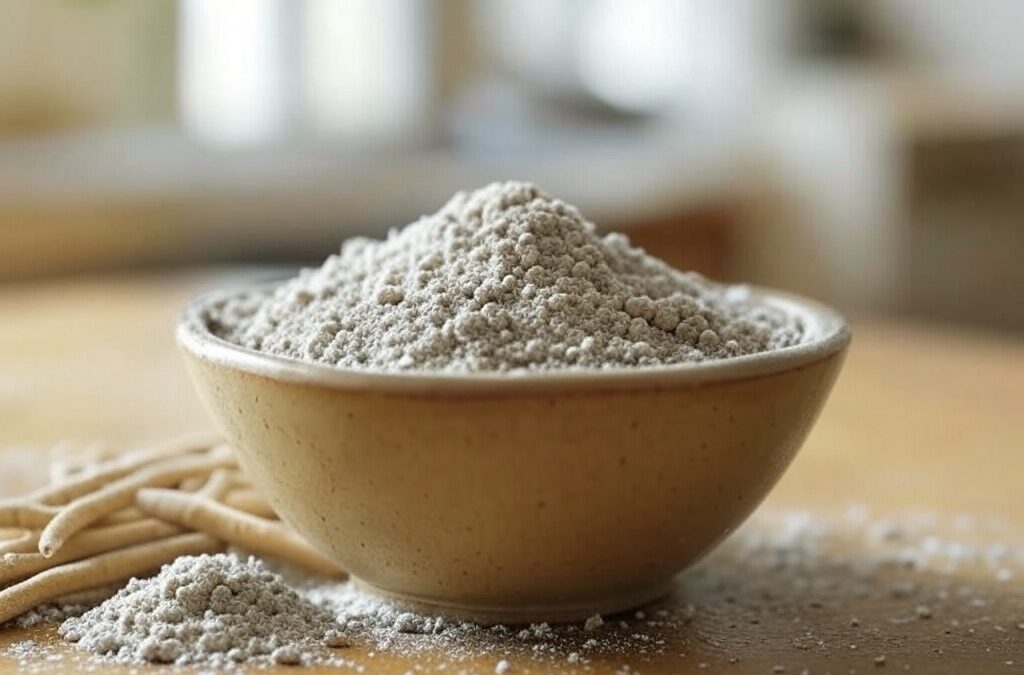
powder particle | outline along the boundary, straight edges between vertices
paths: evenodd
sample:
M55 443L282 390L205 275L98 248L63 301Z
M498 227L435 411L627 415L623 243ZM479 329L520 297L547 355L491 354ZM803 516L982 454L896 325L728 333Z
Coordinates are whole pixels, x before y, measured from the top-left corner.
M573 207L525 182L494 183L472 193L458 193L434 215L426 216L380 241L359 238L348 241L318 269L306 270L272 292L235 298L211 309L206 319L212 331L226 340L266 353L341 367L388 371L419 370L467 372L644 366L687 363L745 355L795 345L801 338L801 327L781 310L753 301L743 288L715 284L694 273L681 272L631 246L621 234L603 235Z
M508 672L511 668L511 664L506 660L500 660L496 665L494 671L497 675L503 675Z
M87 651L126 663L152 662L185 665L196 664L216 666L262 659L276 664L295 664L314 661L322 655L321 646L336 626L332 614L303 598L255 559L222 554L182 557L164 566L157 576L143 580L134 579L110 599L79 617L66 620L60 627L60 635Z
M595 630L603 625L604 621L600 614L594 614L586 619L584 626L584 631L591 631Z

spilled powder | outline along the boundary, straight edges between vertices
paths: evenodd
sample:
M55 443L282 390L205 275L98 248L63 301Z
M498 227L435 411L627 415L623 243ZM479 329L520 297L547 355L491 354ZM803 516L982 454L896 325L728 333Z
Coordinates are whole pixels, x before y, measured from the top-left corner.
M822 516L800 511L761 512L702 563L680 577L671 596L625 615L597 616L571 625L485 626L428 616L365 594L348 584L312 585L300 591L335 613L347 638L376 654L402 657L428 671L480 672L481 661L495 672L548 672L555 670L641 672L686 664L713 672L725 671L772 646L783 672L835 672L836 662L862 664L858 669L928 667L920 661L923 643L949 657L1002 668L1008 660L1024 664L1024 592L1002 578L1024 574L1024 540L1000 523L975 521L965 516L946 520L931 512L874 515L860 506L844 512Z
M341 367L389 371L418 370L476 372L578 368L599 369L686 363L746 355L795 345L803 336L800 323L776 307L757 301L742 287L718 285L693 272L680 272L635 247L621 234L602 235L573 206L551 197L530 183L507 182L457 194L435 214L424 217L380 241L361 238L349 240L318 269L308 269L271 292L235 297L210 310L206 318L213 333L229 341L270 354Z
M703 562L680 577L671 596L627 614L598 617L573 625L485 626L427 615L366 594L347 583L331 582L282 567L280 575L258 576L288 601L274 600L270 606L290 607L297 601L311 620L284 624L285 643L298 643L301 662L325 663L362 672L374 672L378 658L392 668L398 658L412 672L542 673L557 670L633 673L677 669L735 672L735 664L759 662L768 645L774 660L755 672L801 673L925 669L950 659L978 670L1003 672L1024 663L1024 593L1018 583L1024 572L1024 540L1021 533L1000 522L962 516L947 518L931 513L874 514L859 506L824 516L797 511L762 511ZM20 642L6 649L26 669L59 671L64 653L44 643ZM238 634L265 630L246 623L275 621L259 603L239 621ZM323 637L326 631L337 630L336 644L352 643L353 650L324 650ZM130 634L126 654L138 653L137 634ZM255 663L271 662L264 647L259 647ZM251 565L244 558L230 557L230 567ZM203 613L204 620L218 626L221 616ZM219 657L199 663L225 665L234 663ZM61 631L80 625L82 619L70 619ZM80 640L78 645L96 652L95 646Z
M78 617L115 594L118 589L110 587L93 590L66 596L55 601L38 606L9 622L20 628L31 628L41 625L62 622L69 618Z

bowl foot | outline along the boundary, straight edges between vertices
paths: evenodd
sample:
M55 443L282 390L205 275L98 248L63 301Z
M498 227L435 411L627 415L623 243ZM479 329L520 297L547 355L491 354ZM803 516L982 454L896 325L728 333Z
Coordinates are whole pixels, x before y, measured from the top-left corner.
M672 579L607 595L587 601L530 605L479 605L439 601L433 598L426 598L389 591L380 588L355 577L351 577L351 582L363 592L388 600L419 614L436 615L473 622L481 625L537 623L541 622L562 623L582 622L595 614L607 615L625 611L648 603L668 593L673 583Z

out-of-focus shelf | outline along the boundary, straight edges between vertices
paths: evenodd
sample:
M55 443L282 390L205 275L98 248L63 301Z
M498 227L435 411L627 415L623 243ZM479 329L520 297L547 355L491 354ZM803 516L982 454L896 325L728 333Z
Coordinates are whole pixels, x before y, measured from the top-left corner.
M343 238L356 234L379 234L438 208L452 193L500 179L517 178L535 181L548 191L578 205L593 221L615 225L649 221L727 198L734 186L732 158L722 141L668 129L627 137L609 133L604 142L594 139L571 150L563 146L546 151L474 152L472 148L366 151L306 143L229 150L199 144L173 129L150 130L0 142L0 278L16 278L50 272L134 266L171 260L208 260L229 257L307 257L333 250Z

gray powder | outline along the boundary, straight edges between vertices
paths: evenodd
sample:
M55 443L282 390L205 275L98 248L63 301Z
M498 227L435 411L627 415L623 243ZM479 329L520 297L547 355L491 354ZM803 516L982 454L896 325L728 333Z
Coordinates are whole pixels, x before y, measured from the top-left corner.
M681 272L631 246L623 234L603 235L572 206L547 195L531 183L494 183L472 193L458 193L435 214L424 217L380 241L361 238L349 240L318 269L308 269L271 292L250 294L210 309L207 319L212 332L231 342L270 354L342 367L388 371L418 370L472 372L585 368L594 369L688 363L746 355L790 346L801 341L802 327L783 311L752 300L743 288L718 285L693 272Z
M762 657L766 639L786 672L824 672L852 653L865 670L874 671L876 658L885 655L885 669L935 669L942 659L971 664L984 673L1021 660L1022 595L1015 581L1024 571L1024 549L1017 530L1003 520L965 515L948 518L936 513L874 513L860 506L829 515L763 509L707 559L679 578L677 592L632 614L591 618L581 625L485 626L417 613L411 608L364 594L350 583L323 579L280 565L281 572L294 592L337 618L337 626L358 650L358 657L320 661L316 650L325 626L318 618L284 625L298 628L283 644L297 645L291 655L371 673L384 664L374 658L403 659L414 672L488 672L504 660L513 672L548 672L554 670L644 672L674 663L681 670L707 667L712 673ZM116 633L129 662L151 632L128 629L138 615L169 605L166 598L156 601L125 600L88 620L92 641L80 643L95 651L103 631ZM51 640L14 642L2 651L24 671L53 672L67 656ZM267 633L259 625L278 621L260 605L231 623L237 636ZM295 608L293 593L280 590L279 576L264 577L288 602L273 601L273 607ZM191 654L186 661L208 665L232 665L220 655ZM209 567L191 561L181 567L201 574ZM230 569L252 564L232 556ZM216 629L222 616L202 614ZM189 640L185 646L197 652L199 643ZM67 624L82 629L81 618ZM202 609L204 601L186 605Z
M33 628L37 626L61 622L72 617L78 617L110 597L118 590L113 587L105 587L63 597L51 602L36 607L9 622L5 625L13 625L19 628Z
M182 665L198 664L214 666L253 661L283 664L321 662L329 656L323 647L342 646L332 613L303 598L255 558L243 559L233 555L184 556L164 566L157 576L144 580L134 579L107 601L78 617L66 620L60 627L60 634L89 652L126 663L172 663Z

